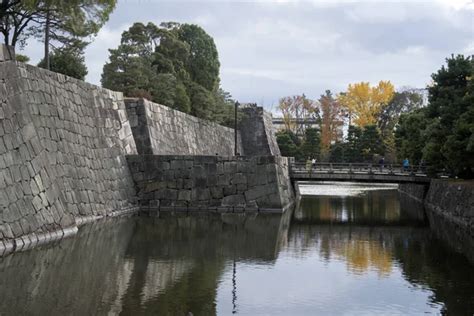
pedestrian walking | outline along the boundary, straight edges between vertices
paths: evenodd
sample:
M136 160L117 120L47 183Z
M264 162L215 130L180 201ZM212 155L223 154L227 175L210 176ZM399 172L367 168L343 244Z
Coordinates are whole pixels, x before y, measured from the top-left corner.
M403 167L404 171L408 171L410 166L410 164L408 158L405 158L403 161Z
M379 160L380 171L382 171L384 167L384 157L380 157L382 158Z

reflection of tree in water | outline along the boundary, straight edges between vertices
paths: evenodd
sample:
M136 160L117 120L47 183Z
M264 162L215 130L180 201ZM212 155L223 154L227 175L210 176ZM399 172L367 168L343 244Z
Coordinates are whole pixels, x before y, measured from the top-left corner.
M412 239L408 242L402 239L396 240L393 255L399 263L404 273L404 277L411 283L430 288L434 293L430 300L433 302L442 302L444 306L442 313L452 315L474 315L474 266L465 255L454 251L449 246L450 240L441 240L434 237L435 233L433 229L431 232ZM443 219L435 229L441 229L447 232L451 229L450 236L459 234L458 228L452 227ZM454 233L452 229L458 230Z
M443 302L454 315L471 315L474 311L474 281L473 266L464 255L455 252L438 239L434 238L428 228L400 227L379 227L332 225L312 225L301 224L293 226L290 230L287 252L294 257L305 257L308 251L317 251L321 259L328 262L335 261L344 261L352 274L364 274L370 271L376 271L380 277L385 277L398 267L402 270L404 278L412 284L417 284L430 289L434 292L433 302ZM456 313L463 308L471 313Z
M393 264L391 255L393 243L392 240L379 239L380 232L372 232L371 228L363 227L356 227L340 226L334 227L319 225L305 226L301 225L291 229L289 245L289 251L294 255L298 257L304 257L306 251L311 250L316 250L319 254L321 258L328 262L335 260L346 262L348 270L352 273L357 274L364 274L371 270L375 271L382 277L387 276L391 273Z
M348 268L353 274L363 274L370 270L376 270L379 276L388 276L392 270L392 266L391 249L387 249L385 245L373 240L350 240L336 242L331 246L334 256L346 260Z

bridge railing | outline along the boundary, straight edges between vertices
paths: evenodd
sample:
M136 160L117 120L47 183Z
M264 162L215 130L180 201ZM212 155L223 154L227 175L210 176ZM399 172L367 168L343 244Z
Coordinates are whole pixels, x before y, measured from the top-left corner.
M346 173L363 174L376 174L399 175L409 175L426 176L427 166L411 166L405 167L399 164L382 164L360 163L339 163L317 162L313 164L309 162L294 162L290 164L290 171L293 173Z

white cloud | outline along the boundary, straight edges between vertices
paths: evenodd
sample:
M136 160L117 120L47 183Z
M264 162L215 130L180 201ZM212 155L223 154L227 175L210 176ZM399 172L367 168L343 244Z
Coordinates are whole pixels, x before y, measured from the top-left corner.
M423 87L430 79L430 75L437 70L452 53L474 53L474 41L472 0L437 1L354 1L328 1L304 0L284 1L262 0L257 2L242 0L175 1L125 0L119 2L109 21L86 51L86 60L89 70L88 81L99 84L103 66L109 56L108 49L118 47L121 33L133 23L152 21L156 24L165 21L200 24L216 41L221 64L221 82L223 87L241 101L263 102L267 105L275 104L281 96L305 92L308 96L316 98L328 88L336 92L346 88L348 83L362 80L375 83L381 80L390 80L398 86ZM39 60L42 54L41 44L32 43L28 47L27 54Z

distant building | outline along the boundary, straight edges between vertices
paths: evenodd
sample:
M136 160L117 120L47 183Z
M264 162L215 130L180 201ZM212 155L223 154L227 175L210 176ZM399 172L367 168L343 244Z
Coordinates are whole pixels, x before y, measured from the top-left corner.
M299 118L300 119L293 118L290 123L293 127L294 125L293 131L296 135L300 136L304 135L304 131L308 128L314 128L319 129L319 120L315 118L305 118L307 119ZM283 117L273 117L272 121L275 133L286 129L285 123Z

